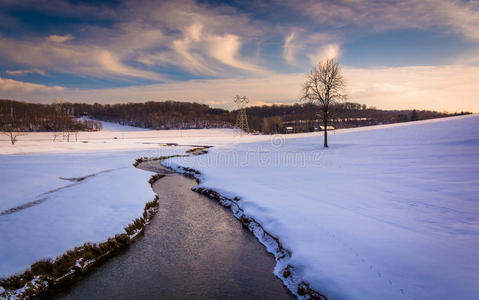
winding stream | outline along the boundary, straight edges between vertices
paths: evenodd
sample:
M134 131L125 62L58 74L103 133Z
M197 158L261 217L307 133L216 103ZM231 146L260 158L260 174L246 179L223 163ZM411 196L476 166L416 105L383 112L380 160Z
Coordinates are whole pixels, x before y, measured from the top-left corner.
M191 191L196 181L168 171L168 175L156 182L152 188L160 197L159 211L146 228L144 234L123 253L107 262L85 278L57 297L66 299L214 299L294 299L279 279L273 275L274 259L254 237L250 232L242 227L229 211L206 197Z

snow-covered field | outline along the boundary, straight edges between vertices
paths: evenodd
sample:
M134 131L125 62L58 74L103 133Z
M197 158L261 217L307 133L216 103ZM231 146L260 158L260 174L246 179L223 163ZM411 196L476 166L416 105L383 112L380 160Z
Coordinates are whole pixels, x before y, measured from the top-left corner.
M163 156L182 153L191 147L164 147L159 140L151 139L155 144L139 144L138 139L112 139L118 132L105 131L79 134L92 143L70 142L54 142L50 139L51 133L32 133L21 137L18 143L12 146L7 140L0 141L0 153L15 153L8 155L0 155L0 246L0 277L23 271L35 261L49 257L53 258L74 247L89 242L102 242L118 233L124 233L123 229L133 220L141 216L146 202L153 200L154 194L148 182L152 173L135 168L132 164L136 158L146 156ZM126 128L125 135L131 134L130 128ZM21 154L29 152L39 152L32 154Z
M239 203L245 212L281 241L292 254L290 263L313 288L333 299L475 299L479 293L479 150L479 116L462 117L337 131L330 136L330 149L323 150L321 133L275 136L241 136L230 130L199 130L137 131L126 130L80 133L78 142L52 142L52 133L32 133L21 137L16 145L11 146L5 137L0 137L0 212L40 200L38 204L12 213L0 215L0 276L22 270L34 261L47 256L56 256L66 250L89 241L100 241L119 232L133 219L141 215L143 204L154 197L147 181L151 174L130 166L135 158L142 156L159 156L183 152L188 147L163 147L164 142L185 145L213 145L208 155L168 159L165 164L190 167L202 171L202 185L241 199ZM77 183L59 178L81 177L99 173ZM71 184L52 193L43 193Z
M256 219L266 230L280 239L285 247L293 252L290 262L313 288L332 299L477 299L479 290L479 116L347 130L331 135L329 150L321 149L322 139L314 135L296 138L275 137L271 140L215 147L205 156L171 159L166 162L171 166L181 165L202 171L202 186L215 189L226 195L241 197L240 205L248 215Z
M23 271L32 263L43 258L55 257L72 248L87 242L103 242L109 237L124 232L123 228L133 220L141 216L146 202L153 200L154 194L148 182L151 173L133 167L132 163L139 157L156 153L141 151L110 152L87 153L47 154L0 156L1 173L0 178L1 199L0 206L0 277ZM170 147L161 151L165 154L174 153ZM80 181L74 180L86 176L88 177ZM182 147L174 150L186 150Z
M130 126L121 125L117 123L103 121L99 121L102 123L102 130L105 131L116 132L135 131L148 131L149 129L140 128L136 127Z
M230 143L238 140L239 135L234 130L228 129L207 129L169 130L155 131L151 130L133 131L128 129L125 131L114 131L82 132L78 132L78 140L76 143L74 136L70 138L71 142L61 141L62 140L53 142L53 134L49 132L41 132L29 133L19 137L19 141L12 147L6 135L0 135L0 154L22 154L45 153L78 152L118 151L121 150L143 150L147 149L154 150L160 145L164 143L193 144L202 144L206 142L213 144L219 144ZM244 136L240 141L254 140L255 137Z

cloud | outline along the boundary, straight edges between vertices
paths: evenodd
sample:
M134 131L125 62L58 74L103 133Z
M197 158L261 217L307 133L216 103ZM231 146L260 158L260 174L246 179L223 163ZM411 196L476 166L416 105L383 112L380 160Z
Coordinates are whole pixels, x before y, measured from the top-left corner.
M167 79L166 72L177 76L178 69L183 69L191 74L201 76L228 77L240 74L265 72L264 67L259 66L257 58L244 55L241 50L245 44L260 39L269 28L264 21L261 26L248 15L237 11L229 5L211 5L190 0L168 1L119 1L112 8L105 4L72 3L68 1L56 0L54 9L43 0L35 4L34 1L26 0L25 4L12 1L0 5L22 9L32 9L52 16L77 17L76 11L83 11L88 18L76 28L82 33L73 38L73 34L61 35L51 35L41 40L30 37L0 37L0 55L11 62L35 68L75 74L79 76L114 77L121 80L125 77L145 78L156 81L163 81ZM100 22L87 23L90 18L94 20L105 20L108 25L103 27ZM94 8L106 11L95 13Z
M167 81L160 75L152 72L144 71L129 67L124 64L115 57L107 50L102 50L97 53L96 57L99 64L103 69L112 73L117 74L134 77L153 79L161 81Z
M248 63L239 58L239 52L241 45L240 38L236 35L231 34L227 34L222 36L216 35L212 35L207 38L208 48L208 54L212 57L224 64L231 67L244 70L250 71L256 73L264 73L265 70L253 64Z
M193 53L194 49L201 40L203 28L202 24L195 23L184 30L184 36L182 39L174 40L172 44L172 48L180 55L183 62L179 64L182 67L195 73L199 74L218 75L218 72L212 68L208 66L208 64L201 55L196 54L198 53Z
M191 38L192 41L200 41L203 28L203 25L201 24L195 23L187 28L188 37Z
M315 64L321 59L328 56L333 57L339 56L339 46L342 36L337 35L326 32L319 32L311 33L302 28L295 27L289 34L284 37L283 52L283 57L288 64L297 67L301 66L299 62L305 63L302 58L308 58L309 62ZM315 53L311 53L311 49L317 49L320 48Z
M361 0L296 0L271 2L266 5L259 2L250 3L255 7L246 13L228 4L189 0L168 1L118 1L113 4L90 4L85 2L56 0L53 6L46 0L11 1L0 2L0 7L6 11L21 8L42 12L46 15L67 18L85 16L85 22L77 25L72 25L72 34L54 35L35 37L28 34L11 37L0 36L0 57L12 65L21 65L24 70L9 70L9 75L20 76L27 70L43 70L69 73L81 77L89 76L133 82L132 78L137 78L137 82L167 82L170 74L172 78L215 78L243 82L247 86L244 76L252 76L250 86L257 87L251 82L285 79L269 70L266 66L278 71L285 65L272 60L281 55L286 63L305 70L310 67L308 59L314 64L327 57L336 57L341 54L340 45L344 45L352 35L401 28L418 28L458 34L473 41L479 41L479 3L472 1L407 0L403 1ZM377 85L377 94L382 95L407 85L387 81ZM298 98L288 91L292 85L277 89L284 92L284 97L274 91L270 91L272 98L292 100ZM458 62L465 64L478 63L477 54L471 53ZM274 14L285 10L273 9L287 5L288 18ZM211 86L204 83L205 87L211 89L224 81L208 81ZM162 90L177 85L169 81L167 85L158 85ZM142 87L137 89L132 88L142 97ZM192 82L187 80L182 87L187 88ZM63 92L73 93L72 89ZM20 17L18 26L22 25ZM131 99L137 99L131 94Z
M46 38L46 40L50 42L61 43L68 41L73 39L73 36L70 34L66 34L68 35L51 35Z
M364 30L381 31L404 28L435 29L439 26L446 30L458 33L470 40L479 41L479 1L453 1L419 0L390 1L376 0L340 0L336 1L296 0L276 1L277 5L285 5L289 10L309 17L313 23L344 30L356 31L360 29Z
M16 70L5 70L6 74L14 76L21 76L29 74L40 74L38 75L46 76L46 72L40 69L34 68L34 69Z
M291 65L296 65L295 55L296 49L296 48L293 42L295 38L296 32L294 31L285 37L285 39L283 47L283 56L287 63Z
M479 86L476 81L479 76L479 67L453 65L440 67L432 66L423 66L369 69L365 68L343 68L349 97L348 101L356 102L385 109L430 109L442 111L468 111L479 112ZM251 102L256 104L291 103L298 102L302 84L305 79L305 74L273 74L266 76L245 78L241 77L225 79L193 80L137 87L131 87L108 89L95 89L83 90L69 89L59 90L51 89L41 95L33 91L19 90L9 93L0 88L3 97L22 100L42 100L47 102L54 98L62 98L72 101L113 103L122 102L160 100L195 101L202 103L207 103L226 108L234 108L232 97L237 94L247 95Z
M125 65L122 61L108 50L99 46L91 45L78 45L57 43L14 40L0 37L0 55L12 62L33 67L37 69L41 68L83 76L87 75L97 77L119 77L124 76L131 77L146 78L158 81L166 81L167 79L160 74L142 70ZM15 48L15 51L10 50Z
M323 61L327 59L337 59L340 54L340 48L339 44L329 44L322 47L314 54L309 54L308 56L311 64L314 65L318 64L318 62Z
M30 94L30 95L38 93L54 93L66 90L62 87L56 86L46 86L44 85L25 82L0 77L0 92L2 92L2 95L15 95Z
M439 20L437 21L451 27L454 31L458 32L469 39L475 41L479 41L479 2L475 1L460 2L458 1L430 1L432 11Z
M220 35L211 33L205 28L203 24L195 23L184 29L184 37L173 41L172 48L180 55L182 60L180 66L198 74L205 74L219 76L226 73L225 66L255 73L266 73L264 69L248 62L240 56L240 51L242 44L239 36L232 34L228 34ZM164 59L161 55L157 58Z
M266 22L259 22L252 19L250 15L239 12L231 6L224 4L211 5L188 0L172 1L154 2L142 1L140 5L127 5L131 12L128 22L130 27L145 27L152 26L156 28L161 28L164 34L161 44L153 49L143 49L134 54L135 60L150 67L159 67L163 69L167 67L179 68L187 71L194 75L212 77L225 77L248 73L253 74L265 72L264 68L259 65L256 57L247 56L242 53L242 47L247 43L261 39L270 27ZM138 31L139 36L143 35Z

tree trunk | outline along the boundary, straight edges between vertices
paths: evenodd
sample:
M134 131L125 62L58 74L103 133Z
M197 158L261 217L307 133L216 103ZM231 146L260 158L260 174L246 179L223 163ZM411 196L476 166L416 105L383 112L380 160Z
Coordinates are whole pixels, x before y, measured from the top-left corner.
M323 113L324 132L324 147L326 148L328 147L327 136L328 119L328 114L327 110L324 110Z

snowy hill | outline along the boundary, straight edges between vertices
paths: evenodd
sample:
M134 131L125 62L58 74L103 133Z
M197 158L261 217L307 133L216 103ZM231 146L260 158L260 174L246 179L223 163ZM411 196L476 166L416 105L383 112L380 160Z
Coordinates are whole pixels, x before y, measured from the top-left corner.
M136 127L124 125L122 125L118 123L102 121L100 121L102 124L102 130L104 131L119 132L138 131L148 131L151 129L148 129Z
M210 155L187 158L174 158L167 162L173 166L177 164L200 170L202 174L202 186L212 188L226 195L241 197L240 206L269 232L276 236L293 254L289 262L313 288L333 299L476 299L479 294L479 147L479 116L472 116L343 131L332 135L329 149L323 150L321 135L307 135L300 137L274 137L269 141L225 145L211 149Z

